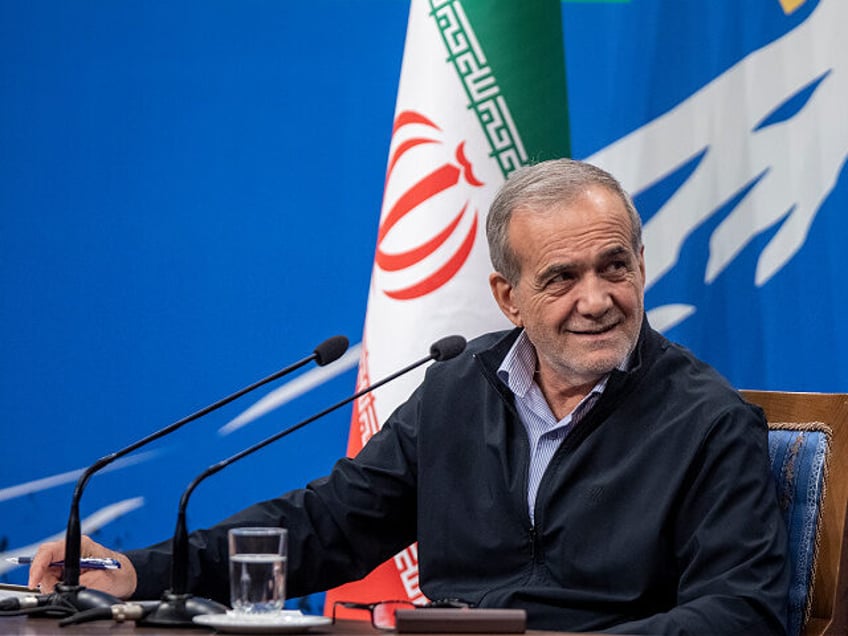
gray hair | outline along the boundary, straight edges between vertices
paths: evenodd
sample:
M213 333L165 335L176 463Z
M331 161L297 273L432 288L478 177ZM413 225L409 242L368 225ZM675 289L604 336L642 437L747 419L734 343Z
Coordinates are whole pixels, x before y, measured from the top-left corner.
M553 159L515 170L503 185L491 205L487 220L487 236L492 264L495 270L501 274L512 284L517 284L520 277L520 264L508 241L508 229L512 214L517 208L528 208L546 210L555 205L569 204L583 194L587 186L598 185L621 197L630 218L632 247L637 254L642 248L642 231L641 220L630 196L610 173L590 164L572 159Z

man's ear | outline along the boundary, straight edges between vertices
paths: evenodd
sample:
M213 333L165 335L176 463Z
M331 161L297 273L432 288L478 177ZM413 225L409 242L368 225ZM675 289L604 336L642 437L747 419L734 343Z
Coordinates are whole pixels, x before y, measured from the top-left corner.
M523 327L523 322L521 318L519 310L513 299L514 291L514 287L501 273L495 272L489 276L490 287L495 300L503 313L513 324L519 327Z

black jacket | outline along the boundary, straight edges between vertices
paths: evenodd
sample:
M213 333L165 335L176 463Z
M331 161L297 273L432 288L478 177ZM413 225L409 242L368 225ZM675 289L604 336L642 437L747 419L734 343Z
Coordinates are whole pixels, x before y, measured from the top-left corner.
M431 366L422 385L397 409L356 458L339 460L330 475L302 489L246 509L214 528L193 533L191 577L194 593L227 601L226 529L235 525L282 525L289 529L289 596L299 596L357 579L417 539L421 590L429 598L461 598L486 607L526 607L531 628L630 633L736 634L783 633L789 577L785 533L768 464L767 430L761 410L744 402L713 369L644 324L630 372L614 372L601 398L559 447L543 477L536 500L535 527L530 524L526 501L529 455L528 440L509 391L495 373L519 331L487 335L473 341L459 358ZM141 576L137 597L156 598L167 585L169 547L165 544L129 554Z

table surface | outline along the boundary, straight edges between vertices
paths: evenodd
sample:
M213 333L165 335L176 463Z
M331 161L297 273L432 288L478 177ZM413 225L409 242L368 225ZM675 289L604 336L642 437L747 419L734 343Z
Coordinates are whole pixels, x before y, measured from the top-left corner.
M118 623L114 621L104 620L60 627L56 618L29 618L25 616L0 617L0 635L33 636L61 635L66 636L89 636L108 635L125 636L137 634L147 636L165 635L169 636L180 635L212 634L217 633L207 628L180 627L176 628L136 626L134 622ZM312 628L305 634L340 636L372 636L386 634L373 628L368 621L340 620L334 625ZM534 636L566 636L567 632L552 632L528 630L527 634ZM439 636L450 636L448 633Z

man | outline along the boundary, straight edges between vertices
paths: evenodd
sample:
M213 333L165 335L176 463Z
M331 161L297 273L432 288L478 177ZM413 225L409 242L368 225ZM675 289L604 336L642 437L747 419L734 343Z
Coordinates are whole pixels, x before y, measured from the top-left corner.
M430 367L423 383L395 412L355 459L342 459L328 477L279 498L252 506L213 528L192 534L190 581L194 594L227 600L226 529L239 525L282 525L290 530L288 591L296 597L358 578L417 539L421 589L428 598L459 598L483 607L526 607L531 628L617 633L783 633L788 579L785 533L768 467L767 431L761 410L744 402L714 370L649 328L643 313L645 273L640 220L628 195L610 175L588 164L558 159L515 171L492 204L487 230L494 269L489 281L497 303L517 329L478 337L459 358ZM168 584L169 544L118 556L86 538L83 554L117 556L126 564L118 571L84 573L82 583L126 597L157 598ZM46 565L64 552L60 543L40 548L29 581L50 590L58 573Z

